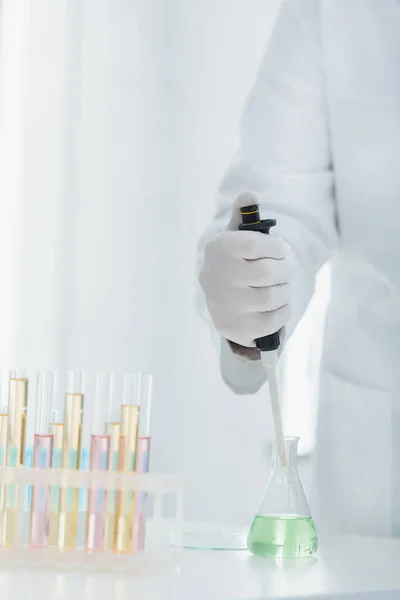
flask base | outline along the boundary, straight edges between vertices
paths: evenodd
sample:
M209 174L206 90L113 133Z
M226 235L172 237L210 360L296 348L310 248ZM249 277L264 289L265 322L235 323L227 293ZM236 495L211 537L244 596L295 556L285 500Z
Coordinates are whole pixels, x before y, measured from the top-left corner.
M250 552L257 556L276 558L304 558L312 556L317 550L318 546L318 540L316 530L312 518L293 515L256 515L249 533L247 545Z

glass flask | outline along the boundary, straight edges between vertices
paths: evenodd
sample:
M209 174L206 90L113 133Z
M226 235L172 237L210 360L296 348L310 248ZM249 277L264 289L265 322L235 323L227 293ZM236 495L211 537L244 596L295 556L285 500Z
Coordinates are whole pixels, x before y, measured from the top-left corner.
M309 557L316 552L318 545L317 535L297 469L297 445L300 438L294 437L284 437L284 454L281 459L276 443L272 439L273 449L273 461L272 470L261 507L254 519L249 533L247 543L249 551L255 555L274 558L302 558Z

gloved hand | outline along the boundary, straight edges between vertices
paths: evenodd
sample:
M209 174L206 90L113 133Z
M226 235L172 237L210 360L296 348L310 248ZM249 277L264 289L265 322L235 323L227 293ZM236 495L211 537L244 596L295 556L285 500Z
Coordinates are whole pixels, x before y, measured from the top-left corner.
M254 339L279 331L288 321L291 315L289 304L291 297L291 263L289 246L278 237L250 231L238 231L237 227L241 222L240 207L259 203L257 198L252 192L242 192L235 201L230 222L226 231L219 233L205 245L203 265L200 274L199 281L205 295L207 306L215 327L221 336L236 345L250 348L255 346ZM234 352L239 353L234 347Z

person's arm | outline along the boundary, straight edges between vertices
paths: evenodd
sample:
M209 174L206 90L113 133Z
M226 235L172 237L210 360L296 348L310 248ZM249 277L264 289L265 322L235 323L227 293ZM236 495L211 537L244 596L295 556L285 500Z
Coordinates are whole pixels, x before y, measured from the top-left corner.
M258 193L262 218L277 218L277 225L273 232L291 245L295 261L293 281L292 317L285 330L285 340L289 337L304 312L313 293L316 273L331 256L337 244L337 234L332 169L318 12L318 0L287 0L283 3L255 84L248 99L243 118L240 149L222 181L217 200L217 209L213 223L200 240L198 260L201 265L205 244L218 233L226 229L231 215L233 199L245 188ZM246 354L246 350L241 351L222 340L221 349L221 371L226 382L236 393L253 393L266 380L260 362L247 360L236 354Z

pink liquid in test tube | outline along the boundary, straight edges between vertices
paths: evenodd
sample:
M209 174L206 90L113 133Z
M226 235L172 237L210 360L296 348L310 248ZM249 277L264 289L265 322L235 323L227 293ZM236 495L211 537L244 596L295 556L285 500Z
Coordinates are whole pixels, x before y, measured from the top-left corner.
M91 552L102 552L105 550L106 532L107 508L107 491L103 489L90 489L88 496L88 512L87 523L86 546L86 551ZM104 471L108 470L110 446L110 436L101 435L92 435L91 441L90 458L90 470L95 471Z
M47 547L48 543L50 520L50 486L46 485L35 485L33 488L31 517L30 546L37 548ZM34 468L45 469L50 468L53 454L53 435L45 435L35 434L34 439Z
M33 464L34 469L48 469L52 466L53 448L54 437L49 432L49 426L52 403L52 398L54 390L54 374L50 371L40 371L37 378L36 403L35 426ZM30 546L36 548L48 547L50 524L50 507L51 493L50 486L45 484L36 484L33 486L30 528Z

